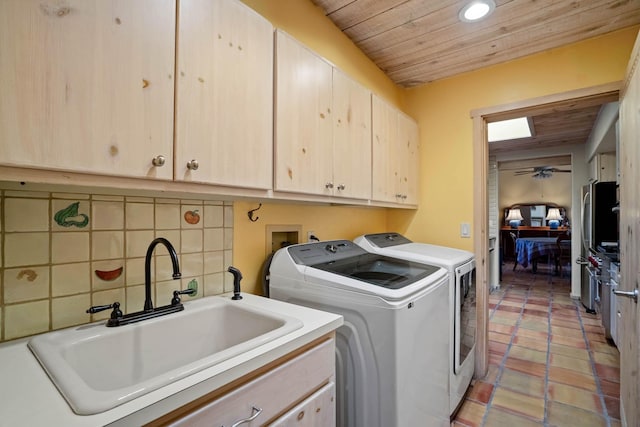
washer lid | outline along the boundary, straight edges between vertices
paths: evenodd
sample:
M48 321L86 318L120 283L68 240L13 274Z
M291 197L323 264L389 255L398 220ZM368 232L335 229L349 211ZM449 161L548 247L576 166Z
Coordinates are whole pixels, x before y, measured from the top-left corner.
M399 289L417 282L439 271L440 267L404 259L390 257L383 254L370 253L349 240L336 240L288 246L286 249L295 263L331 273L388 289L392 290Z
M367 253L344 259L319 263L308 266L310 267L337 274L346 277L389 289L400 289L423 279L437 272L440 268L432 265L419 263L407 260L388 257L383 255Z

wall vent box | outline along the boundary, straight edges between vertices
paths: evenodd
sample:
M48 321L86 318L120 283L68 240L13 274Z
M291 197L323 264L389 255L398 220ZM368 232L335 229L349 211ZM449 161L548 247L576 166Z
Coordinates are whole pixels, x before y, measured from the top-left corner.
M302 225L266 225L266 242L265 255L267 256L273 253L282 247L288 245L301 243L300 238L302 234Z

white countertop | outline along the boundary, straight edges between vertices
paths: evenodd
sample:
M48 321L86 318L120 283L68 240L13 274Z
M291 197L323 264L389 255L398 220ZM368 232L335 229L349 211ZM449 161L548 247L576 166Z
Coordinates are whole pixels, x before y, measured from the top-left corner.
M342 316L249 294L243 294L243 299L237 303L285 314L299 319L303 323L303 327L284 336L156 390L107 411L93 415L77 415L71 409L27 346L30 337L0 344L0 426L10 426L27 425L31 427L40 426L63 425L67 427L112 425L117 426L138 426L151 421L272 361L338 328L343 322ZM185 302L186 311L190 302Z

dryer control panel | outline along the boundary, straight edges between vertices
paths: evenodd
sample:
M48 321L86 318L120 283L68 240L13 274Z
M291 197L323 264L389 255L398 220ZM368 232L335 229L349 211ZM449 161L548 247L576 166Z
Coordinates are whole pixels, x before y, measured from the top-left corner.
M387 232L388 233L367 234L363 237L371 243L379 248L383 248L405 244L412 243L412 241L405 237L397 233Z

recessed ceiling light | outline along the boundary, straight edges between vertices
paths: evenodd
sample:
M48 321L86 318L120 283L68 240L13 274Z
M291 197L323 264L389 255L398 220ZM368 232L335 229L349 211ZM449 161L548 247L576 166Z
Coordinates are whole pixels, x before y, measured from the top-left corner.
M492 0L474 0L469 3L459 11L459 19L464 22L476 22L481 19L486 17L494 11L495 7L495 2Z

